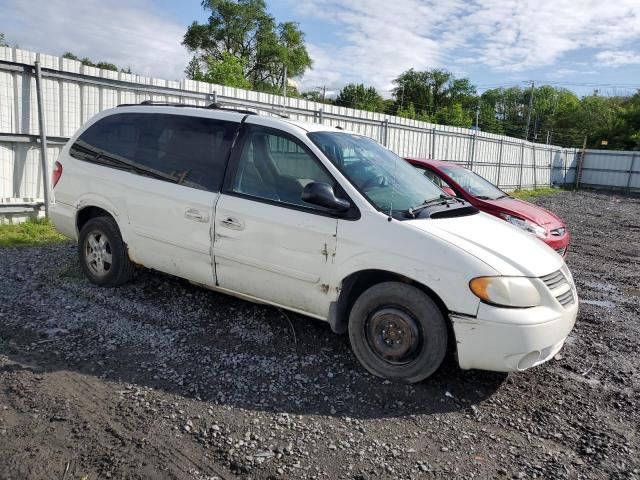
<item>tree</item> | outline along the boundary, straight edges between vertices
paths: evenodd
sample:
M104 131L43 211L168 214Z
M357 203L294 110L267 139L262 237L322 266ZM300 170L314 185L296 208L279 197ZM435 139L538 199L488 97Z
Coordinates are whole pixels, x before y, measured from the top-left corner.
M472 126L472 115L467 111L463 110L461 103L455 103L455 104L443 107L435 115L435 119L436 123L459 127L468 128Z
M324 93L318 90L310 90L312 91L301 92L300 97L309 101L317 102L321 103L330 104L334 103L331 98L327 96L326 92Z
M222 85L239 88L250 89L252 85L244 76L244 60L225 52L220 60L213 59L212 57L206 57L205 61L207 65L207 69L206 73L197 74L196 80Z
M9 46L7 42L6 43L5 34L1 32L0 33L0 47L7 47Z
M432 122L433 119L427 114L423 113L417 112L413 103L414 102L410 102L408 106L402 109L398 109L394 114L400 117L423 121L428 122Z
M202 76L202 71L199 58L196 56L194 56L189 63L186 68L184 72L187 78L193 80L199 80Z
M118 72L118 67L115 65L111 63L103 61L100 62L99 62L94 66L101 69L114 71Z
M384 100L373 87L365 87L364 84L357 84L351 83L347 85L339 92L335 102L336 105L363 110L378 112L384 112Z
M450 72L439 69L435 69L424 71L418 71L411 69L404 72L394 80L395 87L392 92L398 110L403 111L406 106L413 103L416 114L423 117L434 117L440 109L449 108L443 118L455 111L454 105L459 104L462 110L474 108L477 103L477 94L476 89L467 78L456 79Z
M275 20L267 11L264 0L203 0L202 7L210 12L208 23L204 24L193 22L184 35L183 44L201 60L216 66L220 62L226 65L231 65L230 57L235 57L242 66L243 75L253 88L265 91L274 91L283 85L285 65L288 78L300 77L312 64L304 43L304 34L300 30L298 24L291 22L276 24Z
M120 69L114 64L106 61L102 61L95 63L89 58L85 57L81 59L76 55L70 51L66 51L66 52L62 54L62 58L78 61L80 61L83 65L113 71L120 71L124 73L131 73L131 67Z

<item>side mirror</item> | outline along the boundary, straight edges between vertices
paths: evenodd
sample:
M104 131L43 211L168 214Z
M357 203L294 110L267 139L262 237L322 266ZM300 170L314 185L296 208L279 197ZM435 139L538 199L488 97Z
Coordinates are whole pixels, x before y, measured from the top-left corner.
M312 182L306 185L302 193L301 198L304 202L323 207L336 212L346 212L352 205L347 201L342 199L336 198L333 188L329 184L320 182Z
M450 187L445 186L440 188L449 195L453 197L456 197L457 195L455 191Z

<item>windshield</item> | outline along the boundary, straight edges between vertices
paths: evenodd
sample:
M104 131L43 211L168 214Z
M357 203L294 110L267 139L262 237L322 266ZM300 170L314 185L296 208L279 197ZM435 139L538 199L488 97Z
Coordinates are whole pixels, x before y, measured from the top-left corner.
M383 211L404 211L440 197L444 192L416 170L406 161L368 137L342 132L312 132L307 135L327 157L374 206Z
M440 169L463 188L466 191L475 197L482 199L488 199L495 200L506 196L506 194L482 177L471 171L465 168L456 166L441 166Z

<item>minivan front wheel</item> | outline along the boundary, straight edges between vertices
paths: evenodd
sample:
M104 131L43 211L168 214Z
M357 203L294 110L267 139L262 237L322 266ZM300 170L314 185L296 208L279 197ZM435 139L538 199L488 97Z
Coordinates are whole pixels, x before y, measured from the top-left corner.
M441 364L446 354L448 335L444 316L433 300L418 288L408 284L397 282L384 282L369 288L356 300L351 311L349 321L349 336L353 352L363 366L371 373L380 377L412 383L418 382L430 376Z
M128 257L126 246L123 241L118 227L113 219L105 216L91 218L82 228L79 236L78 251L81 267L85 275L92 283L102 286L111 287L118 286L128 281L132 275L135 267Z

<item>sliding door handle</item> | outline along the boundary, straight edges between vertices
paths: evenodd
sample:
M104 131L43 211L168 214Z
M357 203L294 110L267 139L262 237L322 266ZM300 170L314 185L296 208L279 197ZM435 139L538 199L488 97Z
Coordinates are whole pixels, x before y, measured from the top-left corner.
M221 225L227 228L235 230L242 230L244 227L243 223L238 219L233 217L225 216L219 222Z

